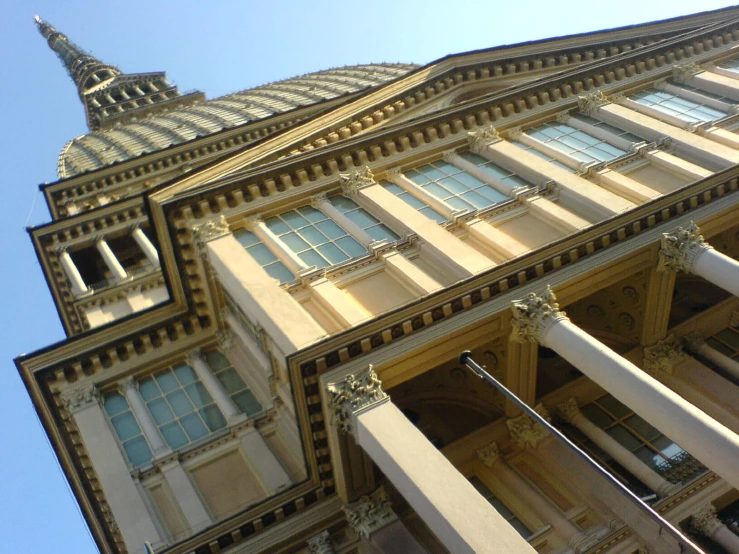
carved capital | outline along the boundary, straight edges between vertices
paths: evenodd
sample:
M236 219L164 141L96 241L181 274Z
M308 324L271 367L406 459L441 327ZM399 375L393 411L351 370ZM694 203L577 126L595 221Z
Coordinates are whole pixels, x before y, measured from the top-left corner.
M697 256L704 251L711 248L704 240L697 225L691 221L689 225L684 228L679 227L671 233L663 233L661 239L661 246L659 254L658 271L681 271L689 273Z
M233 348L235 336L233 332L229 329L225 329L216 332L216 335L218 342L219 349L222 353L226 353Z
M350 374L340 381L328 384L327 388L330 398L329 407L333 412L337 426L343 431L349 433L353 432L353 418L360 413L380 403L387 401L388 397L381 387L381 383L371 364L366 370L357 374Z
M62 393L61 396L64 406L69 412L73 414L88 407L89 406L99 402L99 392L95 386L91 384L90 385L82 386Z
M252 214L244 219L245 228L248 230L253 231L255 227L257 227L263 220L261 214Z
M561 123L566 124L571 118L571 114L567 111L561 111L556 114L556 120Z
M541 342L550 326L560 320L567 319L565 312L560 311L553 290L548 286L541 296L531 292L524 299L512 301L513 317L511 321L513 329L511 338L518 342Z
M136 381L133 376L128 376L118 381L118 386L120 390L125 392L130 389L136 389Z
M578 417L582 416L577 400L573 397L558 405L557 408L557 413L560 418L568 423L572 424Z
M578 106L581 112L586 115L592 115L602 105L608 102L608 100L600 90L594 90L578 96Z
M480 154L487 145L500 139L498 132L492 124L483 126L468 134L468 140L471 150L476 153Z
M210 241L224 236L230 232L229 226L224 215L218 215L204 221L201 223L192 225L191 229L195 237L196 242L200 245L202 245Z
M521 128L521 127L516 126L518 127L513 127L509 129L506 131L506 135L509 139L514 140L519 140L523 132Z
M188 353L186 358L187 364L193 367L198 362L204 360L202 350L199 348L193 350Z
M308 550L310 554L336 554L328 531L324 531L307 540Z
M476 451L477 457L483 464L490 468L491 468L497 463L501 460L500 454L498 446L496 442L492 442L487 446L480 449Z
M512 440L521 448L529 446L535 448L544 440L550 436L549 431L543 426L525 413L520 416L506 420ZM538 413L546 420L551 422L551 418L546 408L541 404L537 404L534 409Z
M701 69L698 65L693 62L689 62L673 66L672 70L672 74L673 80L677 82L684 83L690 81L695 74L701 71Z
M682 343L672 334L659 341L653 346L644 349L644 359L643 368L647 373L652 374L661 371L672 374L677 365L689 357L683 351Z
M374 492L367 496L363 496L357 503L347 506L343 508L347 521L361 539L369 539L373 533L381 529L387 525L398 519L388 499L385 489L381 487Z
M402 172L400 168L398 167L392 167L394 168L389 168L386 172L386 176L388 180L393 181L397 180L401 175L402 177Z
M329 202L328 197L326 193L319 193L310 197L310 205L316 209L320 209L321 205L325 204Z
M364 166L345 174L339 174L340 181L343 193L348 197L356 197L356 196L361 188L375 184L374 176L368 166Z
M725 524L717 517L714 505L708 504L691 516L691 523L692 527L702 534L710 538L719 529Z
M694 353L698 353L703 345L705 344L705 340L701 334L697 332L692 332L682 338L682 342L683 348L689 352Z
M459 156L455 150L454 149L450 149L445 151L444 150L442 157L443 161L447 162L448 163L453 164L454 162Z

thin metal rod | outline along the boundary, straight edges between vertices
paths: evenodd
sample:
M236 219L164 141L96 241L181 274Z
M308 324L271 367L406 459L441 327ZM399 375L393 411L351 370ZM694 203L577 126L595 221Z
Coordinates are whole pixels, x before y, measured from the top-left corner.
M475 373L478 377L487 381L538 423L539 423L602 476L622 494L628 498L635 506L660 526L660 532L664 530L679 542L681 553L706 554L678 529L671 524L633 493L622 483L569 439L559 430L507 388L473 360L470 351L463 351L457 360Z

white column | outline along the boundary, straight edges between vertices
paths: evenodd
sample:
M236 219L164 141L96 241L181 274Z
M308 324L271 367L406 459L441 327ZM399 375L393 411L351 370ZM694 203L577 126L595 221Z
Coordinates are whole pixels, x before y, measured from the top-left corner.
M489 470L494 479L498 479L509 492L517 497L543 521L551 525L555 530L575 551L579 551L577 547L587 541L588 537L561 513L559 509L537 491L515 471L511 468L505 460L501 457L497 443L493 443L477 451L477 457Z
M399 186L423 202L448 219L451 219L457 210L445 202L418 185L405 176L398 168L393 168L387 172L387 179Z
M542 296L531 293L524 299L513 302L513 339L524 341L535 341L554 350L566 360L664 434L679 444L706 466L735 487L739 487L739 466L735 462L739 452L739 436L711 418L671 390L576 326L559 310L553 293L549 287Z
M141 426L142 432L151 446L153 454L155 458L171 453L171 449L164 440L157 426L137 388L136 383L133 377L128 377L118 382L118 386L126 398L136 419Z
M303 261L268 228L262 220L260 215L254 215L246 219L246 228L255 234L268 248L271 252L275 254L286 267L296 275L301 271L309 268Z
M177 503L182 511L193 533L196 533L211 525L213 521L188 474L182 467L176 457L165 461L159 467L167 482Z
M238 435L240 439L243 454L264 486L268 497L290 486L292 481L279 460L270 449L261 433L253 425L249 425L239 431Z
M627 449L582 414L575 399L571 398L558 406L558 413L561 418L578 429L628 471L653 491L660 497L665 497L672 493L678 487L663 478Z
M160 267L160 261L156 249L149 239L140 227L137 225L132 228L132 236L145 255L149 262L156 267Z
M335 554L336 552L331 541L330 534L327 530L317 534L307 540L308 550L309 554Z
M739 554L739 539L716 515L716 511L713 505L709 504L691 516L691 523L692 527L724 548L731 554Z
M206 362L200 349L196 349L189 353L187 359L188 363L195 371L199 378L213 398L216 404L223 414L229 425L234 425L248 418L238 407L230 397L225 389Z
M103 237L98 237L95 241L95 245L102 256L106 265L113 274L117 282L125 281L129 278L125 270L117 259L116 257Z
M62 399L67 410L71 413L111 511L123 537L126 546L130 552L138 552L144 540L154 543L163 543L166 539L158 533L145 503L139 492L127 466L124 456L115 439L103 408L98 401L98 394L93 384L62 393Z
M684 338L688 348L693 352L705 358L717 365L724 370L730 375L739 381L739 362L708 345L699 334L694 333Z
M371 243L379 241L371 236L343 213L332 205L325 193L320 193L310 197L312 207L322 212L341 227L348 233L355 238L367 248Z
M727 256L716 251L704 241L699 229L693 221L686 228L678 227L673 233L663 233L661 241L658 270L682 271L700 276L734 295L739 297L739 262Z
M70 282L73 294L78 296L89 292L88 288L81 276L66 248L63 248L57 251L59 260Z
M534 549L498 513L400 411L383 391L376 374L370 367L357 375L350 375L327 385L328 407L333 411L335 424L343 431L353 434L357 443L370 457L447 549L456 554L533 553Z

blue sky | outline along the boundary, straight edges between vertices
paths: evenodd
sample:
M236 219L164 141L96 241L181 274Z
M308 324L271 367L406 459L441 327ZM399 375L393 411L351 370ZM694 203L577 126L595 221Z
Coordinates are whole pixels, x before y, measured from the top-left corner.
M86 132L83 110L71 81L34 26L32 16L37 13L97 57L128 72L166 71L182 92L198 88L210 98L276 80L335 66L382 61L426 63L452 53L657 20L731 5L723 1L705 0L699 3L625 0L615 3L510 2L382 0L359 4L354 2L277 0L271 2L130 0L118 3L71 0L3 0L0 5L0 183L5 207L0 223L1 254L0 275L6 305L0 338L0 533L3 552L88 554L96 551L11 359L62 339L64 334L24 227L45 222L50 217L36 185L56 180L56 157L67 141Z

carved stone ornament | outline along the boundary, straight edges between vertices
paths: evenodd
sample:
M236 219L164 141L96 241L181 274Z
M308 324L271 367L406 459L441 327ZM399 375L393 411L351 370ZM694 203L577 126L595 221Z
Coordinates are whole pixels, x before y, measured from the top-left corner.
M673 374L675 367L689 357L683 350L682 343L672 334L659 341L653 346L644 349L644 359L643 368L648 374L653 374L659 371L665 372L669 374Z
M481 153L486 146L493 142L501 139L495 127L491 124L477 128L474 132L468 133L468 140L471 150L476 153Z
M443 161L447 162L448 163L453 164L455 159L459 157L457 153L454 149L450 149L445 151L444 150L442 157Z
M477 457L481 462L489 468L492 468L497 462L501 460L500 454L498 446L496 442L492 442L487 446L480 449L476 451Z
M361 538L368 540L372 534L398 519L390 504L385 489L381 487L374 492L367 496L363 496L357 503L343 508L347 521L357 534Z
M704 240L697 225L692 221L685 228L679 227L671 233L663 233L661 239L661 246L659 254L658 271L681 271L689 273L697 256L704 251L711 248Z
M310 554L336 554L332 543L330 539L330 535L328 531L324 531L307 540L308 550Z
M541 296L531 292L524 299L512 301L513 317L511 321L512 327L512 339L518 342L542 342L544 335L550 326L560 320L567 319L565 312L560 311L553 290L548 286Z
M513 127L507 130L506 132L506 136L511 140L519 140L523 133L521 127L516 126L518 127Z
M578 96L578 106L581 112L586 115L591 115L602 105L608 102L608 100L600 90L594 90Z
M402 172L400 168L398 167L392 167L394 168L389 168L386 172L386 176L388 180L393 181L398 178L402 176Z
M698 353L705 343L703 336L697 332L692 332L682 338L682 342L683 348L689 352L694 353Z
M702 534L710 538L720 528L725 524L717 517L715 509L713 505L709 504L691 516L691 526Z
M557 413L559 417L563 420L568 423L573 423L575 419L582 415L577 400L573 397L558 405L557 408Z
M244 219L245 228L251 231L262 222L262 218L261 214L252 214Z
M369 186L375 184L374 176L367 165L346 174L339 174L340 181L343 193L349 197L354 197L358 194L358 190L366 186Z
M235 335L230 329L225 329L216 332L216 336L218 341L219 350L223 353L227 352L233 348Z
M381 382L370 364L366 370L357 374L350 374L340 381L327 384L327 390L330 397L329 408L333 411L337 427L347 433L353 432L353 416L370 407L388 400L388 397L381 387Z
M216 217L210 218L199 224L194 224L191 228L195 237L196 242L201 245L207 242L223 236L231 232L225 217L222 215L217 215Z
M99 393L97 389L93 384L80 387L62 393L61 396L64 406L69 412L73 414L99 401Z
M314 209L319 209L322 204L328 203L328 197L326 193L319 193L310 197L310 204Z
M672 71L673 80L677 82L684 83L690 81L693 76L702 70L693 62L689 62L673 66Z
M569 123L568 122L571 118L571 114L567 111L561 111L556 114L556 120L561 123L565 124Z
M188 365L194 367L197 362L204 360L202 350L198 348L191 351L187 354L186 360Z
M524 413L520 416L506 420L512 440L521 448L525 448L528 446L535 448L544 440L550 436L549 431L538 422L534 421L530 416ZM538 413L547 421L551 421L551 417L546 409L542 404L537 404L534 409Z

